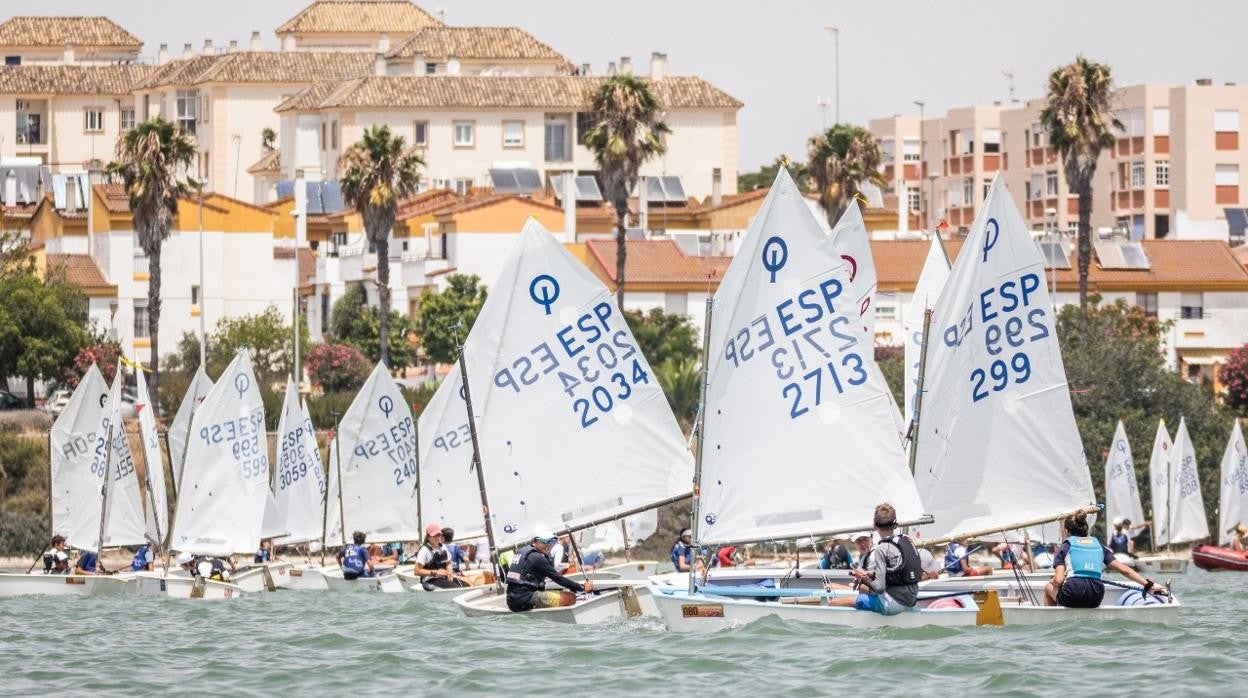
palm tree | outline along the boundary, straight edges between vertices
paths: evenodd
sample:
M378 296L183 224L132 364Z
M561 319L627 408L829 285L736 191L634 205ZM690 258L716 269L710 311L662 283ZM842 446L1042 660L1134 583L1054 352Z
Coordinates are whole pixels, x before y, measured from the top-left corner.
M672 132L663 119L664 113L648 82L630 74L614 75L605 81L593 96L589 110L590 124L582 138L583 144L593 153L600 172L605 199L615 208L617 220L616 294L618 307L623 311L626 259L625 231L629 195L637 184L640 169L645 162L666 152L664 137Z
M346 203L361 214L367 238L376 248L378 277L380 361L389 367L388 325L390 304L389 271L389 241L396 218L398 201L416 193L420 178L419 169L425 164L414 148L408 147L403 136L392 135L388 126L383 124L366 128L362 139L349 148L340 159L342 193Z
M1092 182L1102 149L1113 147L1116 139L1114 130L1123 128L1112 112L1113 90L1111 69L1078 55L1073 63L1055 69L1048 78L1047 105L1041 114L1041 122L1048 133L1050 145L1058 151L1062 158L1068 189L1078 195L1078 257L1080 318L1087 317L1088 274L1091 252L1090 220L1093 198Z
M163 243L168 237L173 218L177 211L179 197L187 193L190 187L203 186L185 177L195 160L198 148L194 139L173 123L157 117L141 123L119 137L116 147L116 160L107 166L108 176L121 179L128 195L136 239L147 257L149 266L148 305L151 373L149 386L154 411L159 409L159 332L161 309L161 254Z
M826 215L830 226L834 226L849 204L859 194L860 184L865 181L882 186L887 183L880 170L882 155L878 142L868 130L851 124L836 124L825 132L816 135L809 140L807 173L813 180L819 195L819 203Z

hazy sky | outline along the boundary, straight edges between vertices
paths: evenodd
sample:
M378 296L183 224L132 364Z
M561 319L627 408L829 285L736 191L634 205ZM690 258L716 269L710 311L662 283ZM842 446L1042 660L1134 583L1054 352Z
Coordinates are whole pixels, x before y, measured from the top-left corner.
M817 97L834 95L833 40L825 25L840 26L840 120L858 122L895 113L917 113L914 100L925 100L929 117L948 108L1008 99L1006 70L1013 71L1018 99L1041 97L1048 70L1080 53L1112 65L1119 84L1188 83L1203 76L1221 82L1248 83L1248 3L1231 0L1195 2L1062 0L1023 2L896 0L889 2L796 2L784 0L632 0L608 3L592 0L436 0L419 5L432 12L444 7L449 25L517 25L578 63L591 62L594 73L604 73L608 61L630 55L636 72L646 72L651 51L667 52L672 74L699 74L746 104L739 114L740 167L745 171L771 161L780 152L803 158L805 139L821 125ZM198 49L207 37L220 47L235 38L245 47L253 29L261 30L267 49L279 47L273 30L309 3L303 0L214 0L207 2L136 0L59 0L54 4L22 5L21 13L108 14L146 42L144 53L151 56L164 41L176 56L188 40ZM20 4L6 0L0 17L14 12Z

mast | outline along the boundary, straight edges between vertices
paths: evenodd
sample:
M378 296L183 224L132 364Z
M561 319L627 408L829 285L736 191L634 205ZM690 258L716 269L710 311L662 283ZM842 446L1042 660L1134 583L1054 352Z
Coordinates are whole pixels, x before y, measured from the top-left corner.
M471 395L470 384L463 345L460 344L458 354L461 377L473 451L472 460L472 466L475 470L478 482L485 528L491 563L495 568L496 585L501 589L503 585L503 580L501 569L498 565L497 548L490 515L486 484L482 467L478 434Z
M325 484L325 491L323 494L323 515L321 557L321 566L325 567L325 551L327 544L327 527L328 505L328 473L326 473ZM334 419L337 426L339 422L340 413L336 411L331 410L330 414ZM338 435L336 426L334 434L334 442L336 446ZM327 451L326 458L326 462L329 462L329 454Z
M413 413L413 439L415 470L414 485L416 496L417 532L423 532L424 523L422 505L422 495L420 481L420 470L419 431L419 420L417 415Z
M156 504L154 496L151 475L151 465L148 460L146 444L144 444L141 450L145 471L145 486L148 496L148 502L152 512L153 522L156 529L157 539L157 544L163 549L165 546L164 536L161 530L158 517L156 513ZM142 441L146 435L142 433L142 428L140 423L140 440ZM163 462L158 466L163 468Z
M699 547L700 527L700 497L705 425L705 419L709 369L709 356L714 299L713 295L708 295L706 305L701 374L700 399L697 424L695 464L691 511L691 542L695 549ZM693 594L696 590L696 572L692 563L689 570L688 593Z
M912 476L916 470L917 452L922 400L926 367L927 351L931 321L933 312L931 308L926 308L924 315L924 321L921 343L919 370L917 378L916 388L912 421L909 428L908 438L909 444L909 466Z
M340 429L341 423L341 415L336 413L335 439L334 440L336 468L336 478L338 493L338 505L340 517L339 526L340 530L341 544L344 548L346 545L345 530L345 509L343 500L342 479L342 474L343 464L341 460L341 433Z

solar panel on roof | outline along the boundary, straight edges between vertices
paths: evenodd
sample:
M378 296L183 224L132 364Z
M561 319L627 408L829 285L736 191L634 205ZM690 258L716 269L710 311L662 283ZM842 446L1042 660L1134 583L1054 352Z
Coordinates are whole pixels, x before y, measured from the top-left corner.
M1049 269L1070 269L1071 267L1068 255L1062 242L1042 241L1038 243L1041 251L1045 259L1045 267Z
M346 207L342 194L339 182L335 181L325 181L321 183L321 193L322 207L325 213L335 213L344 210Z
M529 168L519 168L514 171L518 188L522 193L529 194L535 191L543 188L542 179L539 172L535 169Z
M305 189L307 198L306 207L306 213L309 215L323 215L325 212L321 198L321 182L317 181L305 182Z
M294 192L294 182L289 180L276 181L275 190L276 194L279 199L292 196Z
M519 192L516 179L515 170L509 169L489 169L489 175L495 192L501 194L514 194Z
M1139 242L1125 241L1110 241L1095 243L1095 249L1099 264L1102 269L1127 270L1147 270L1151 266L1147 256Z
M1126 268L1126 264L1123 258L1121 250L1114 242L1095 242L1094 248L1099 266L1103 269L1121 269Z
M646 197L648 202L658 203L662 203L666 201L666 195L663 183L660 178L652 177L645 178L646 190Z
M1120 250L1127 268L1134 269L1141 269L1146 270L1151 268L1150 262L1142 246L1139 242L1123 242L1118 244L1120 245Z
M686 202L686 198L684 189L679 177L675 176L665 176L661 178L662 180L662 185L666 195L666 201L671 202Z
M1240 208L1224 208L1225 213L1228 226L1229 237L1232 245L1243 244L1248 233L1248 209Z
M603 198L596 179L592 176L577 176L575 180L577 192L577 202L601 202Z

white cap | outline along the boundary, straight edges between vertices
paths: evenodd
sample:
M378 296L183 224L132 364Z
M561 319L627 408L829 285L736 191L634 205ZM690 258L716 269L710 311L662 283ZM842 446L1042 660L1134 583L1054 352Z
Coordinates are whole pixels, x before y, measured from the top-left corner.
M184 565L189 563L195 558L192 554L188 552L183 552L178 555L177 560L177 565Z
M1112 522L1113 526L1117 527L1123 525L1125 519L1122 517L1115 517Z
M530 539L550 540L555 538L553 531L547 526L538 524L532 528Z
M852 542L864 537L869 538L873 537L871 531L860 531L849 535L849 540Z

